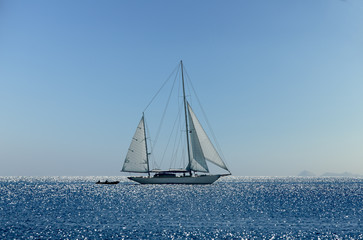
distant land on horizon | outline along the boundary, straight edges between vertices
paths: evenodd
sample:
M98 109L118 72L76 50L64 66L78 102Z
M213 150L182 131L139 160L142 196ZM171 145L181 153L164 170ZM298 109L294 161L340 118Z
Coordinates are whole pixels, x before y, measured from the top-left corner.
M302 170L304 171L300 172L298 176L317 176L326 177L330 176L337 177L339 176L344 177L363 177L363 175L350 173L350 172L337 173L329 172L324 173L320 175L317 175L312 172L311 172L307 170Z

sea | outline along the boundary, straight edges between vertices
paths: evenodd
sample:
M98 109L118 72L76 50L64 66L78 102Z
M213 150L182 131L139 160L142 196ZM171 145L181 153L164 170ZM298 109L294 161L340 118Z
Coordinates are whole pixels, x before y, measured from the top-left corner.
M223 177L212 185L141 185L134 183L123 177L0 177L0 239L363 239L363 178L323 177L232 177ZM95 185L97 180L121 181L116 185Z

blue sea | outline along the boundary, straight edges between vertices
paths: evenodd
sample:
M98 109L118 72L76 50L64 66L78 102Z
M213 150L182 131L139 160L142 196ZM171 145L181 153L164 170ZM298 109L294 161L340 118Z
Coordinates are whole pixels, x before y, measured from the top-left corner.
M224 177L211 185L140 185L129 181L124 177L0 177L0 239L363 239L363 178L266 177L232 177ZM96 180L120 180L119 185L95 185Z

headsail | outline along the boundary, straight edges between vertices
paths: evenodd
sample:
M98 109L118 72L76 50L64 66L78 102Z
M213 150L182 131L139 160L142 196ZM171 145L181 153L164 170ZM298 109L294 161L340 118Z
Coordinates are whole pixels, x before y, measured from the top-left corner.
M191 153L190 162L187 168L189 170L191 170L201 172L209 172L207 164L205 160L205 157L202 150L194 124L192 119L191 116L190 109L189 112L189 129L190 133L191 149Z
M228 171L229 171L227 167L223 161L213 145L202 127L199 121L192 110L188 102L188 106L189 116L192 121L195 131L197 140L199 144L202 153L200 153L204 156L205 160L207 160ZM194 154L194 147L193 149L193 156Z
M127 172L135 172L144 173L148 172L148 162L147 157L145 133L144 122L144 117L142 117L140 121L133 137L125 159L122 171Z

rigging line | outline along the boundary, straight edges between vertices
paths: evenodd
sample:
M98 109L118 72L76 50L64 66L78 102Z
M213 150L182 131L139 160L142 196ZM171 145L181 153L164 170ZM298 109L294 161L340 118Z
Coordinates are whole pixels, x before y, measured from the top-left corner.
M187 156L187 150L186 148L182 148L182 157L181 155L182 165L185 167L183 168L187 168L188 163ZM186 138L184 137L181 139L182 143L181 142L182 146L185 146L186 144Z
M181 163L182 168L186 169L189 163L189 158L186 147L182 147L181 150L180 165ZM180 137L181 146L185 146L188 144L187 141L185 133L183 120L180 117L179 121L179 125ZM182 111L184 102L180 101L179 106L180 111Z
M179 65L181 64L178 64L173 71L165 81L157 92L152 98L151 100L143 111L144 113L151 104L163 88L170 79L172 75L173 76L175 72L175 71L179 71Z
M182 137L180 133L175 139L173 153L172 157L173 159L170 164L170 169L172 165L173 166L175 166L172 168L182 168L178 156L179 158L180 152L179 154L181 147L181 139ZM179 162L179 166L178 164Z
M175 118L173 125L168 141L163 154L161 161L163 162L166 152L170 143L171 138L173 134L176 124L176 123L179 118L179 113L176 119Z
M176 125L175 129L176 129L174 144L172 155L172 161L169 166L174 166L174 168L180 167L185 169L185 162L183 150L186 151L186 148L181 146L186 146L186 142L184 145L185 136L185 132L184 128L185 126L183 120L183 113L184 109L183 106L184 102L180 101L181 97L178 97L178 116L175 123ZM181 151L181 155L180 157L180 153Z
M166 111L170 102L171 95L172 95L176 80L178 76L179 70L178 71L176 75L171 89L169 95L166 105L164 109L162 117L157 131L156 137L154 143L154 148L157 143L161 130L161 128L163 124L166 113Z
M178 137L177 135L178 131L176 131L175 134L174 141L171 153L171 162L170 160L169 168L172 168L173 165L174 167L176 163L176 159L179 145L178 147L177 143Z
M174 123L173 130L173 132L176 125L175 137L172 151L171 158L170 167L169 165L170 169L172 165L176 166L178 154L180 146L180 139L182 134L178 134L179 131L178 131L180 124L181 114L181 110L183 110L179 107L177 108L179 109L177 117Z
M201 103L197 94L195 90L191 80L186 70L184 72L186 73L187 79L189 82L196 98L199 105L201 109L203 116L204 117L208 127L210 131L214 141L217 147L218 151L218 152L225 161L226 157L225 159L224 155L220 146L214 133L213 130L210 125L207 117ZM227 165L226 162L225 164ZM228 169L228 166L227 167Z
M179 81L178 88L178 92L177 90L178 96L177 101L178 110L178 114L179 118L178 119L177 128L179 132L178 136L175 138L179 137L179 142L177 143L177 147L175 152L173 152L173 156L174 162L173 160L170 164L171 167L173 163L176 169L177 167L177 163L179 162L179 166L178 167L185 168L184 165L183 156L178 159L179 149L181 148L182 150L185 149L180 146L186 146L181 144L185 131L183 133L182 128L182 119L181 121L182 115L181 113L183 109L183 102L184 104L183 96L181 95L179 95L182 91L182 81Z
M148 164L152 163L154 169L155 168L159 168L159 166L156 161L154 155L150 153L153 153L153 144L151 138L152 140L148 126L146 122L147 121L144 121L146 130L147 131L148 137L147 139L149 139L150 151L149 160L152 160L148 162L150 163Z
M180 147L180 154L178 162L179 163L179 167L182 168L186 169L187 167L186 160L186 156L185 151L186 153L186 148L184 147ZM184 138L183 134L180 134L179 143L180 146L184 146L187 144L184 142Z
M179 125L178 123L180 133L181 141L181 146L187 146L187 141L185 133L187 131L185 128L184 120L180 118L179 121ZM187 152L187 147L182 147L182 149L181 164L184 169L187 169L187 163L189 162L189 158ZM183 110L184 100L182 94L179 95L178 101L179 111L181 111ZM182 83L180 80L179 89L178 93L182 93Z
M186 79L188 80L184 82L186 83L185 84L187 91L185 92L190 94L186 94L186 98L189 98L188 102L192 104L193 101L192 96L190 93L191 93L189 84L190 81L191 83L190 77L189 77L185 67L184 66L184 71L189 79ZM189 82L187 81L189 80Z
M190 84L191 80L189 79L187 79L186 83L186 87L188 90L189 95L186 95L189 97L189 101L191 105L192 107L193 105L193 99L191 93L192 91L190 89ZM189 76L186 77L189 78Z

